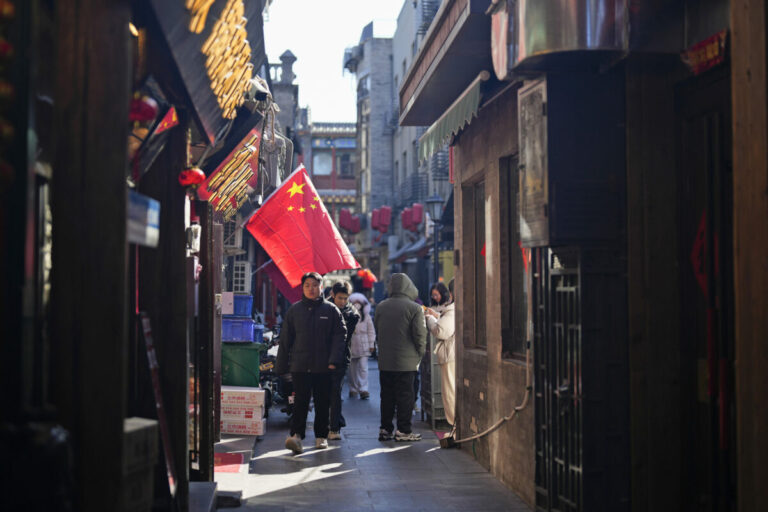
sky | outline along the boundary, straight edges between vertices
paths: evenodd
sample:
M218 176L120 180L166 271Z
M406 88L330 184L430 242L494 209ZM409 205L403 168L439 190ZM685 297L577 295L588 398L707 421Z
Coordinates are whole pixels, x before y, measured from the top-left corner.
M270 63L280 63L279 56L288 48L297 58L294 69L299 90L299 103L301 107L310 106L312 122L356 122L356 87L354 75L342 69L344 49L358 44L364 26L375 20L376 37L392 37L397 17L404 3L411 0L274 0L269 9L264 25L266 51Z

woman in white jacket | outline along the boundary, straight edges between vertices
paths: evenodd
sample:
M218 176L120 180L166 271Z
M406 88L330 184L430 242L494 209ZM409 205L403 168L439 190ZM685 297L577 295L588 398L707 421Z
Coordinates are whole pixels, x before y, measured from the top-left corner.
M351 358L348 377L350 390L349 394L351 398L359 395L361 399L367 399L371 396L368 391L368 357L373 353L376 339L370 304L367 298L362 293L354 293L348 297L353 306L357 308L361 316L352 336L350 344L350 354Z
M441 370L441 384L443 403L447 422L453 426L455 419L455 316L452 292L442 283L438 283L432 286L430 293L435 307L426 309L426 320L429 331L435 337L436 342L433 354L436 358Z

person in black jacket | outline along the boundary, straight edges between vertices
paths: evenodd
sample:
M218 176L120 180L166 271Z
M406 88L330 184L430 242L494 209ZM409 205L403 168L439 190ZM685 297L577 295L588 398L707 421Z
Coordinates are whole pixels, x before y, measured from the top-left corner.
M337 440L341 439L340 428L347 425L342 414L342 402L341 393L343 380L350 361L350 340L360 318L359 314L348 302L351 291L349 282L343 281L333 284L331 291L332 302L341 311L347 331L345 342L345 355L343 364L332 372L331 378L330 405L330 427L329 440Z
M305 434L310 398L314 396L315 412L314 430L317 448L326 448L329 429L329 398L331 382L331 372L343 365L346 331L341 313L336 306L324 300L321 296L322 277L317 272L309 272L302 277L302 299L290 307L286 313L281 333L275 373L282 375L291 372L295 394L294 411L291 423L290 435L286 440L285 446L296 454L303 453L302 440Z

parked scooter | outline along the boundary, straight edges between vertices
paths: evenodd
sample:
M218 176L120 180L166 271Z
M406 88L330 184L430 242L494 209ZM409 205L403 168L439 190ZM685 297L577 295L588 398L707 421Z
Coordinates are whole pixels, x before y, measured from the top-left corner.
M266 390L268 407L271 407L273 403L282 405L281 411L291 417L293 413L293 407L295 395L290 374L281 377L276 374L275 368L279 346L279 342L277 337L273 335L267 340L265 336L265 341L268 345L268 350L262 353L260 363L260 386Z

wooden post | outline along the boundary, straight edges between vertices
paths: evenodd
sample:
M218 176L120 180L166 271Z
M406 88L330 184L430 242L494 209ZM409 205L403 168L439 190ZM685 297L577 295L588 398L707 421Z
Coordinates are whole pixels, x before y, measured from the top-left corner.
M765 392L768 387L768 343L768 265L765 258L768 253L768 95L766 19L766 5L764 0L731 0L731 55L733 115L733 178L735 341L736 428L738 489L738 507L740 511L768 510L768 467L765 463L768 453L768 411L764 403Z
M188 506L189 466L188 460L189 348L188 296L187 279L185 219L185 189L177 182L177 176L186 164L186 129L188 118L185 111L179 111L180 125L170 131L167 145L140 183L140 192L160 201L160 240L157 248L141 248L139 266L139 308L150 316L160 373L161 387L167 416L178 486L176 496L179 511L186 511Z
M54 399L63 425L72 433L74 444L74 474L77 511L120 510L119 496L122 477L122 445L126 395L127 327L126 236L126 147L130 93L130 3L126 0L83 0L57 4L55 128L56 139L52 199L53 228L51 326Z

